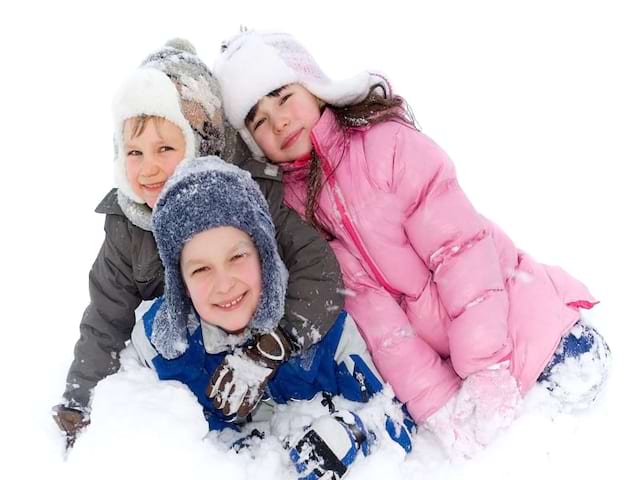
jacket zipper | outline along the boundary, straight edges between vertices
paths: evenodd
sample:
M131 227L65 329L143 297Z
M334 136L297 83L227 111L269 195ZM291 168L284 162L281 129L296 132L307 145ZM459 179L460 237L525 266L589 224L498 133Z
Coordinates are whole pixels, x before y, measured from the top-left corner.
M346 211L344 204L341 200L342 196L338 186L336 185L334 176L329 176L324 159L326 157L319 147L315 135L312 131L311 136L312 142L316 151L320 156L320 163L324 174L328 181L331 188L331 193L340 215L343 224L347 232L351 238L359 252L366 262L373 273L376 279L387 291L396 296L402 296L402 293L394 288L388 283L371 258L363 244L356 229L353 225Z

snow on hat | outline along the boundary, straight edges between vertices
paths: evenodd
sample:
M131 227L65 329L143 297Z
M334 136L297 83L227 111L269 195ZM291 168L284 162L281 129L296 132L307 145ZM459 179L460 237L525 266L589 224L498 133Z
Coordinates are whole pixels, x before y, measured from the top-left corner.
M187 241L200 232L220 226L233 226L247 233L252 239L260 255L262 278L262 293L255 313L249 324L250 331L264 333L274 330L283 315L288 273L278 253L275 230L266 200L249 173L216 157L210 157L183 160L165 186L152 213L152 229L165 270L165 300L155 319L151 339L158 352L165 358L172 359L181 355L187 348L187 329L193 322L193 307L187 295L180 268L180 258L182 250Z
M237 129L255 157L260 159L264 154L252 137L244 122L249 111L262 97L282 86L293 83L300 83L315 96L330 105L343 106L354 104L364 100L374 86L381 84L388 88L386 81L381 75L365 71L345 80L335 81L326 76L309 52L294 38L287 33L250 31L240 33L223 44L222 53L213 68L221 86L225 113L232 126Z
M185 39L174 39L167 42L164 47L148 56L118 90L113 101L113 115L114 119L116 156L115 161L115 179L119 192L133 202L144 204L143 200L134 192L127 179L123 132L124 123L127 119L144 115L161 117L172 122L182 130L186 145L186 158L209 155L220 155L224 148L224 135L222 106L218 84L209 68L196 55L195 48Z

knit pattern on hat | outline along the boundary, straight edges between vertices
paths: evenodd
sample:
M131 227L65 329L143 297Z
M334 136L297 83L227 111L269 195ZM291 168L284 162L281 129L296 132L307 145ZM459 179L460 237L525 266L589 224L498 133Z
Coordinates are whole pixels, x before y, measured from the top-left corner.
M222 226L232 226L246 232L252 239L260 255L262 278L262 293L255 313L249 324L251 333L265 333L274 329L284 314L284 310L288 273L278 253L274 227L269 211L268 205L259 188L248 173L215 157L187 159L179 165L162 192L152 214L152 228L165 270L165 300L154 322L151 340L158 352L167 359L177 358L186 350L188 324L194 315L192 303L187 295L180 268L180 256L185 243L195 235L209 229Z
M316 97L333 106L343 106L355 104L365 99L375 85L382 84L389 91L387 83L384 77L376 73L365 71L347 79L338 81L330 79L320 68L309 52L293 37L287 33L250 31L241 33L223 44L223 52L213 67L221 87L224 106L227 117L232 126L237 129L255 157L260 159L265 156L244 124L246 116L252 107L263 97L277 88L293 83L300 83Z
M123 211L135 211L128 201L144 204L143 200L134 192L129 183L126 172L126 153L124 148L123 127L127 119L144 115L161 117L170 121L180 128L184 136L186 145L186 158L210 155L220 155L224 152L225 140L221 96L218 84L211 71L196 55L193 46L186 40L176 39L170 41L164 47L148 56L118 90L113 101L115 157L115 176L116 184L120 192L119 201Z

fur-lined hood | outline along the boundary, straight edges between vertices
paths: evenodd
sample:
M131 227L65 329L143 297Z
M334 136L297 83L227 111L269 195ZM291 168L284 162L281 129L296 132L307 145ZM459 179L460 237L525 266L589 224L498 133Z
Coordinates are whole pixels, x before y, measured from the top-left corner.
M151 340L157 350L164 358L171 359L180 356L187 347L187 335L197 322L191 301L187 295L180 268L180 257L185 243L195 235L203 231L220 226L232 226L246 232L252 239L260 255L262 279L262 293L255 313L249 324L250 333L265 333L273 330L283 317L288 273L278 253L275 228L271 218L268 205L259 188L249 173L216 157L205 157L185 161L180 164L166 185L158 200L152 216L152 228L165 270L165 301L155 319Z

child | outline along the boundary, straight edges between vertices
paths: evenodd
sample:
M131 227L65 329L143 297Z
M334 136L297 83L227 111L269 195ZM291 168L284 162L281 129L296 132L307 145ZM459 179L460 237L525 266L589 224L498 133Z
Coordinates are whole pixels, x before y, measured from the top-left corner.
M609 349L599 334L580 320L580 308L590 309L596 302L584 286L559 268L542 265L516 247L499 228L474 210L458 183L452 162L432 140L417 131L402 98L392 95L384 77L366 72L341 82L328 79L304 48L288 34L245 32L228 41L215 68L221 86L226 114L256 157L277 164L284 172L285 202L326 234L340 263L347 288L353 292L346 300L346 307L362 331L377 368L416 421L434 432L451 454L471 455L514 418L522 396L540 379L568 408L592 402L607 376ZM575 382L567 382L567 369L576 374Z
M383 387L353 320L343 312L323 339L308 354L289 357L290 346L278 325L283 314L287 272L278 254L274 229L265 200L249 174L212 156L184 161L168 181L153 212L152 228L165 270L165 293L135 326L132 342L141 359L156 370L161 380L179 380L188 386L200 401L212 431L233 428L249 420L252 407L244 408L247 398L262 398L264 389L260 386L266 382L268 396L275 402L310 399L320 392L343 396L352 401L365 402ZM373 436L355 412L338 411L316 419L289 452L302 479L317 479L330 472L342 477L360 449L367 454ZM386 416L386 430L406 451L410 451L411 443L407 426ZM174 355L177 328L187 343L180 346L181 355ZM397 418L403 419L400 410L396 407ZM234 368L233 377L226 373Z
M115 142L116 149L115 174L117 188L111 191L97 208L97 212L106 214L104 242L89 275L90 303L83 316L73 362L68 373L64 402L54 408L54 418L67 437L68 446L72 445L78 430L88 424L91 392L96 383L119 368L118 353L130 337L135 321L134 311L142 301L160 297L164 288L164 273L151 230L151 214L159 193L177 165L184 157L218 154L250 171L268 200L272 217L277 228L277 241L289 273L286 302L280 332L289 342L292 353L305 352L329 331L342 307L341 278L336 260L326 242L293 211L282 206L282 187L277 173L252 159L233 130L225 122L217 82L210 71L196 55L192 46L185 41L176 40L149 56L120 89L114 100Z

